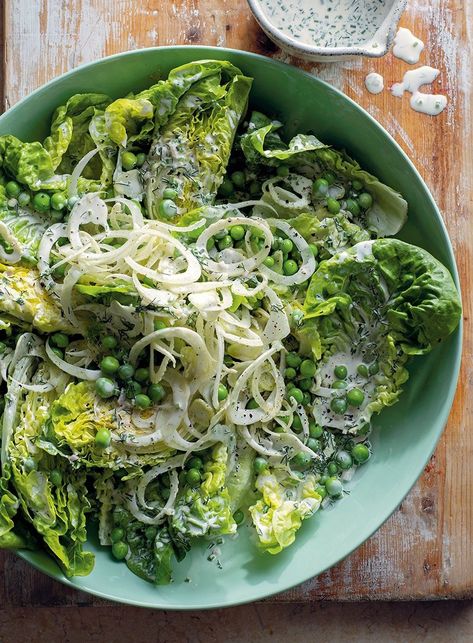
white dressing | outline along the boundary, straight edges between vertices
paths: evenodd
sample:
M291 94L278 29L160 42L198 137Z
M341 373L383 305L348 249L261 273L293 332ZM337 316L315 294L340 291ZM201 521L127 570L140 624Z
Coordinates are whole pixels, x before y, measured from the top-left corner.
M394 39L393 54L396 57L410 64L414 64L418 62L421 54L424 48L424 44L423 41L416 37L409 29L400 27Z
M403 79L401 83L395 83L391 88L391 93L397 97L402 97L405 91L409 91L412 95L410 102L411 107L416 111L424 113L432 116L437 115L443 111L447 104L447 97L439 94L427 94L419 91L420 87L433 83L439 75L439 70L429 66L423 66L416 69L407 71L404 75Z
M382 92L384 88L384 80L382 75L375 72L371 72L366 76L365 81L365 85L368 91L373 94L378 94Z

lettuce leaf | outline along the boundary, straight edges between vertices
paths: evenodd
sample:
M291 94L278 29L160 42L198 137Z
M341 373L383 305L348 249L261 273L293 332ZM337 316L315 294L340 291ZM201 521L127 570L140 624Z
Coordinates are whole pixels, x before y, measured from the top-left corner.
M32 211L18 207L11 209L7 207L0 209L0 261L7 264L21 262L28 265L34 262L41 239L47 227L44 217Z

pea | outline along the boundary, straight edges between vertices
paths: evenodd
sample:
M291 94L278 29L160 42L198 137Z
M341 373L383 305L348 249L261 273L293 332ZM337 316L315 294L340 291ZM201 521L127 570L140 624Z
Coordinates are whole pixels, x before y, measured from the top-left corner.
M379 366L378 362L373 362L369 367L369 374L372 375L376 375L379 371Z
M52 485L57 487L61 485L62 481L62 473L57 469L52 469L49 476Z
M149 396L145 394L140 393L135 396L135 404L138 408L143 409L149 408L151 404L151 400Z
M52 210L49 215L51 223L57 223L62 221L64 217L64 214L60 211L56 210Z
M166 323L161 320L157 319L155 319L154 322L154 330L156 331L165 329L167 327Z
M66 348L69 344L69 338L66 334L59 332L52 334L50 340L53 345L58 347L61 348Z
M301 375L306 378L310 378L315 376L316 371L316 367L315 363L311 360L310 359L306 359L302 361L302 362L299 369Z
M240 171L236 171L231 174L231 180L234 185L235 186L240 189L244 188L246 182L246 178L244 172Z
M31 198L29 193L25 192L20 192L20 193L17 198L18 202L18 204L22 207L26 207L30 202Z
M163 199L169 199L173 201L175 201L178 195L177 191L175 189L171 188L165 188L163 192Z
M122 165L123 169L127 171L134 169L137 163L137 158L135 154L127 151L123 153L121 157Z
M72 210L74 206L75 206L79 199L79 197L77 196L72 196L74 197L70 197L67 202L67 207L71 210Z
M335 175L329 172L325 172L322 176L329 184L330 185L334 183L335 183L336 178Z
M250 196L255 197L259 196L261 193L261 184L257 181L252 181L249 186L249 190Z
M132 380L127 382L126 389L126 395L127 399L131 399L134 398L142 392L142 387L139 383L134 380Z
M345 414L345 413L347 409L347 401L343 398L333 398L330 404L330 407L333 412L339 414Z
M315 197L319 197L324 196L328 193L329 184L327 180L322 178L318 178L313 184L312 189L312 193Z
M364 192L360 194L358 198L358 202L361 208L365 210L371 207L373 203L373 199L371 195L366 192Z
M297 273L298 269L298 265L297 264L294 260L289 259L283 262L283 271L285 275L290 276L291 276Z
M325 487L328 494L332 497L338 497L342 494L343 490L343 486L340 480L336 477L331 477L325 482Z
M106 377L101 377L96 380L95 385L95 391L101 398L106 399L111 397L115 394L116 390L116 386L114 381Z
M280 243L279 248L284 254L288 254L293 250L294 246L294 245L291 239L285 238L287 239L283 239Z
M108 335L104 337L103 337L101 341L102 347L107 350L112 350L116 348L118 344L117 340L114 336Z
M352 189L358 192L363 189L363 183L359 180L356 179L352 181Z
M147 368L142 367L137 369L134 376L135 380L141 383L145 382L149 380L149 369Z
M354 199L348 198L346 201L346 208L349 212L355 216L359 215L360 213L360 208L358 204Z
M225 249L227 249L233 246L233 241L231 236L226 234L223 238L218 241L218 247L221 251Z
M55 192L51 197L51 206L54 210L59 211L63 210L66 207L67 201L63 194L59 193L61 192Z
M113 521L115 525L124 527L129 523L130 517L127 511L122 507L116 507L113 512Z
M123 540L125 536L125 532L123 528L121 527L114 527L111 532L110 536L112 543L115 543Z
M100 368L103 373L107 375L115 374L119 370L120 366L119 362L114 356L108 356L101 360L100 364Z
M142 167L146 160L146 154L142 152L136 154L136 166L138 167Z
M228 391L227 387L223 384L219 384L218 389L218 400L220 401L224 401L228 396Z
M175 217L178 211L177 205L175 204L173 200L169 199L163 199L159 204L158 208L158 212L161 217L166 218L171 218Z
M346 397L348 402L350 406L359 407L363 403L365 396L362 390L356 387L348 391Z
M343 380L334 380L334 381L332 384L332 388L338 390L347 388L347 382Z
M362 363L357 366L357 373L363 377L368 378L369 376L369 370L367 365L363 363Z
M323 433L323 428L314 421L310 421L309 424L309 434L311 438L316 438L316 439L321 437Z
M280 241L282 241L280 238L276 237L275 239L274 237L272 244L271 243L271 248L273 251L277 251L279 249Z
M313 256L316 257L318 256L319 252L317 245L311 243L307 245L309 245L309 248Z
M315 452L316 451L320 450L321 446L321 444L319 440L312 438L308 437L306 444L309 448Z
M272 256L268 256L263 262L263 265L269 268L271 268L275 265L275 261L273 257Z
M339 365L335 366L334 371L335 376L339 379L344 379L346 378L348 374L348 370L346 366L342 365Z
M192 468L187 471L186 476L186 481L189 485L194 486L198 485L200 483L201 479L201 475L199 470L197 469Z
M230 197L234 192L234 186L231 180L227 177L225 177L222 182L219 188L219 192L221 196L226 197Z
M292 388L291 390L287 392L287 396L289 400L294 399L300 405L303 401L303 392L298 388Z
M336 462L330 462L327 467L328 474L332 476L338 473L339 468Z
M245 230L243 226L239 225L235 225L230 228L230 235L233 240L239 241L243 239L245 235Z
M319 484L315 489L316 493L318 493L322 500L327 496L327 491L325 487Z
M370 452L367 446L363 444L357 444L351 449L351 454L355 461L359 464L363 464L368 460L370 456Z
M299 379L298 386L301 390L305 392L308 391L312 388L313 383L313 379L309 378L305 378L300 380Z
M285 369L284 374L285 379L290 380L294 380L297 374L297 373L295 369L291 367L289 367Z
M328 475L322 475L319 480L319 482L321 485L325 485L329 477Z
M336 460L339 466L342 470L345 470L350 469L353 465L353 461L351 456L351 454L344 450L340 450L336 455Z
M244 518L244 514L243 511L239 510L238 510L233 514L233 518L236 524L239 525L243 522Z
M130 364L124 364L118 368L117 374L120 379L124 381L130 380L133 376L135 372L135 371L134 367Z
M301 469L305 469L309 467L312 462L312 458L310 454L302 451L297 453L292 459L291 464L296 467Z
M158 383L156 384L151 384L148 389L148 395L154 403L160 402L166 395L164 387Z
M21 191L21 188L19 184L15 181L11 180L6 183L5 188L6 192L8 196L14 198L18 197Z
M33 205L36 211L41 212L47 212L50 208L50 198L48 194L44 192L39 192L34 195L33 200Z
M95 441L96 445L102 448L105 448L109 446L111 440L111 436L110 432L106 429L103 428L98 430L95 436Z
M297 433L300 433L303 427L302 426L302 422L299 416L298 415L294 415L292 425L293 430Z
M251 397L246 406L246 410L247 409L253 410L259 408L259 406L255 399Z
M152 526L147 526L144 532L145 536L148 541L152 541L156 538L157 534L157 528Z
M328 199L327 197L327 207L328 211L332 214L338 214L340 211L341 207L339 201L333 198L329 197Z
M54 354L59 358L62 359L64 358L64 354L62 350L57 347L52 346L51 349Z
M287 354L286 359L286 364L290 367L294 368L298 368L302 361L302 359L297 353L291 352Z
M282 165L278 167L276 171L277 176L284 178L286 178L289 174L290 172L288 167L284 165Z
M266 459L259 456L255 458L253 465L255 473L258 475L265 471L268 465L268 463Z
M195 469L200 470L204 467L203 462L201 458L197 456L193 456L187 461L185 465L187 469Z
M121 541L112 544L112 552L114 557L118 560L124 560L126 557L128 553L128 546L125 542Z
M307 406L311 404L311 397L309 393L307 392L303 392L303 397L302 404L305 406Z

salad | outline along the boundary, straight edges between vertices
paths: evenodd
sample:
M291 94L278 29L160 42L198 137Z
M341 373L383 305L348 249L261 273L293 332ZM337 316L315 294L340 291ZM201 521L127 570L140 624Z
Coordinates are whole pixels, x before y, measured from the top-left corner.
M42 142L24 142L11 135L0 136L0 383L2 390L0 546L6 548L46 548L67 576L90 574L95 558L86 545L88 523L97 523L100 543L137 575L157 585L171 582L173 565L184 558L197 538L234 536L241 525L252 525L256 547L275 555L292 544L303 521L344 496L344 483L371 458L370 432L373 416L398 401L408 374L408 360L431 350L457 328L462 310L450 272L425 250L393 238L407 220L407 203L401 195L364 170L346 154L305 133L286 141L282 123L257 111L247 112L252 80L228 62L207 60L183 65L146 90L116 100L99 93L74 95L53 114L49 136Z

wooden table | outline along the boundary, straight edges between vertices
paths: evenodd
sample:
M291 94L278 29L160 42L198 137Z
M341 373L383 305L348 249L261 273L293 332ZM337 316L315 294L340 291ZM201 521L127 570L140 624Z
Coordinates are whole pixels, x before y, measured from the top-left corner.
M435 119L414 113L406 100L400 101L386 91L375 97L364 91L364 76L371 71L382 72L387 86L401 79L408 66L388 54L383 60L361 60L325 65L304 64L283 54L262 34L243 0L8 0L4 0L2 32L4 44L2 98L6 109L45 81L82 63L117 52L143 47L174 44L205 44L245 49L294 63L338 87L368 110L396 139L418 167L440 206L455 249L463 287L465 334L463 366L455 402L445 434L418 484L386 524L350 557L326 573L272 600L285 601L385 599L402 600L421 598L461 598L473 596L473 548L471 543L473 516L473 392L472 360L473 340L471 330L472 298L469 288L473 273L473 157L471 68L473 43L467 36L473 25L473 2L469 0L411 0L401 22L426 42L426 49L419 61L442 70L434 92L444 92L450 98L447 110ZM71 590L33 570L13 554L3 552L0 561L3 570L0 600L1 606L104 605L102 601Z

